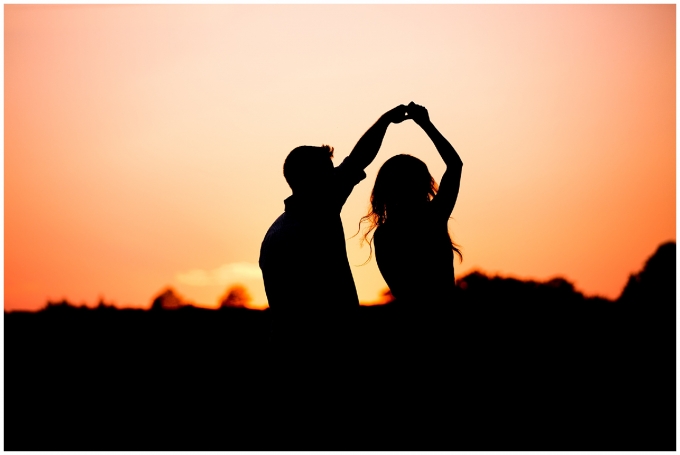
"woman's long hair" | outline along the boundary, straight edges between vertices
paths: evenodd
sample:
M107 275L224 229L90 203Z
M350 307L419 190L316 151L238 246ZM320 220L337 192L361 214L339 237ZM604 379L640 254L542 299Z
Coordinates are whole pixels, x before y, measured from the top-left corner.
M372 245L375 229L385 224L388 218L388 212L394 214L424 202L430 202L438 192L438 186L424 162L419 159L407 154L401 154L388 159L379 170L371 195L369 213L359 221L359 232L364 221L368 223L368 228L362 236L361 243L368 242L370 250L369 256L364 264L368 262L372 256L373 250ZM452 250L457 254L462 262L463 257L458 245L453 242L447 230Z

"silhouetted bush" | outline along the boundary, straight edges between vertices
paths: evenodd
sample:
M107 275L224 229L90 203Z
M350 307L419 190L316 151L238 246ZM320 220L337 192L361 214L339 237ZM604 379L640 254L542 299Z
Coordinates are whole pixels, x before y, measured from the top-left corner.
M246 287L240 284L236 284L227 289L226 293L220 300L220 308L231 307L244 308L251 302L252 298L248 292Z
M151 306L151 310L175 310L191 304L186 302L179 296L176 293L172 288L167 288L154 298Z
M668 304L676 300L676 242L668 242L660 246L652 257L646 261L643 270L636 274L631 275L618 301L623 304L653 304L657 305Z

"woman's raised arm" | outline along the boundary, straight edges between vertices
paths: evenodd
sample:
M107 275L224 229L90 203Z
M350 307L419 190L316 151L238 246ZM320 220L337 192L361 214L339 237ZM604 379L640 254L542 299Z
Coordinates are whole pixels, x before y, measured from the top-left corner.
M416 122L426 133L432 141L447 167L439 186L439 191L432 201L444 217L448 218L453 210L458 196L460 185L463 164L460 157L454 148L450 143L436 128L429 119L429 115L426 108L411 102L407 107L408 116Z

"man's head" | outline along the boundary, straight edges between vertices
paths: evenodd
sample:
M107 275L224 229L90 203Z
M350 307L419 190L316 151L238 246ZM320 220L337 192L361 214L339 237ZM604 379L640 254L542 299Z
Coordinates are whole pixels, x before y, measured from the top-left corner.
M294 149L290 152L285 161L283 167L284 177L295 194L313 194L319 190L323 190L324 186L328 183L330 175L334 167L332 161L334 148L325 144L320 147L312 146L301 146Z

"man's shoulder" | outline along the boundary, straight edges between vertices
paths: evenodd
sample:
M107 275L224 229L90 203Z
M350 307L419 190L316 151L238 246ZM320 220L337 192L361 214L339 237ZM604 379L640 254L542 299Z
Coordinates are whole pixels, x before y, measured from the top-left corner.
M275 230L281 226L286 222L286 214L284 211L282 214L278 216L274 222L273 222L268 230L268 232Z

